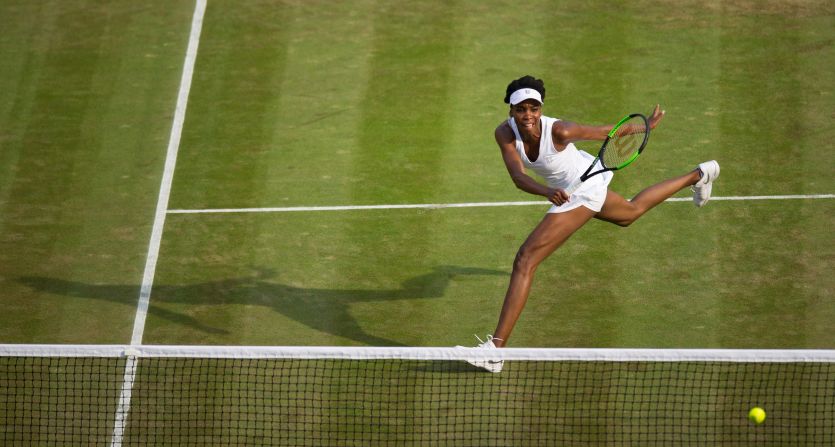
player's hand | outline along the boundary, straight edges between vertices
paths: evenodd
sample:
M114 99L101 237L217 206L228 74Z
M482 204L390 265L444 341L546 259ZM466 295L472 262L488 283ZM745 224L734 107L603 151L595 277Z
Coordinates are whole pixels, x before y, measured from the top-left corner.
M565 190L561 189L553 189L549 188L547 197L549 201L555 205L559 206L569 201L569 194L567 194Z
M665 111L661 109L659 104L657 104L651 115L648 120L651 129L654 129L663 117L665 113Z

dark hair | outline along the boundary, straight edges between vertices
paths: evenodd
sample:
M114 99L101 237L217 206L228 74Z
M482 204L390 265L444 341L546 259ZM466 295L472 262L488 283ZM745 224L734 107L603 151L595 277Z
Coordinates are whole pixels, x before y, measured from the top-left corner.
M529 75L527 75L513 81L507 86L506 93L504 100L505 103L509 104L511 94L516 91L523 88L530 88L539 92L543 100L545 99L545 91L544 82Z

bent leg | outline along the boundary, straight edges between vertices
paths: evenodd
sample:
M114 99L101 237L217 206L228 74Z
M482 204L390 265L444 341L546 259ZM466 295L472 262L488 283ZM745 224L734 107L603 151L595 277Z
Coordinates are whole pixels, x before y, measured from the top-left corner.
M698 182L701 173L697 169L684 175L667 180L646 188L632 199L628 201L618 194L608 190L606 199L601 210L595 217L602 220L614 223L621 226L628 226L649 210L661 203L679 191Z
M534 273L539 264L560 246L576 231L592 218L596 212L581 206L568 212L547 214L529 236L519 250L514 261L512 274L496 330L493 334L495 346L500 347L505 345L523 309L529 294Z

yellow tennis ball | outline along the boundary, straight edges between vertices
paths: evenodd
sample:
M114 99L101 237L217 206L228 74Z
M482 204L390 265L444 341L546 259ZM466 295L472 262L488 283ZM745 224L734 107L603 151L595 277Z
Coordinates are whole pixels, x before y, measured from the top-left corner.
M753 407L749 412L748 417L750 421L756 424L761 424L765 420L766 416L766 412L762 408L758 407Z

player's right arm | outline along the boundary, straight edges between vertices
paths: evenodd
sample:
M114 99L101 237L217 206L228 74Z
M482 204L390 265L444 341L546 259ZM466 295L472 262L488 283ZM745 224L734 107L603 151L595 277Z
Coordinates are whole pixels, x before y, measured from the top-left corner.
M515 147L515 137L512 130L506 122L496 128L495 134L495 138L501 152L505 165L512 180L517 188L528 193L545 197L551 202L557 205L561 204L568 200L568 197L563 190L557 190L549 188L541 184L527 174L521 159Z

